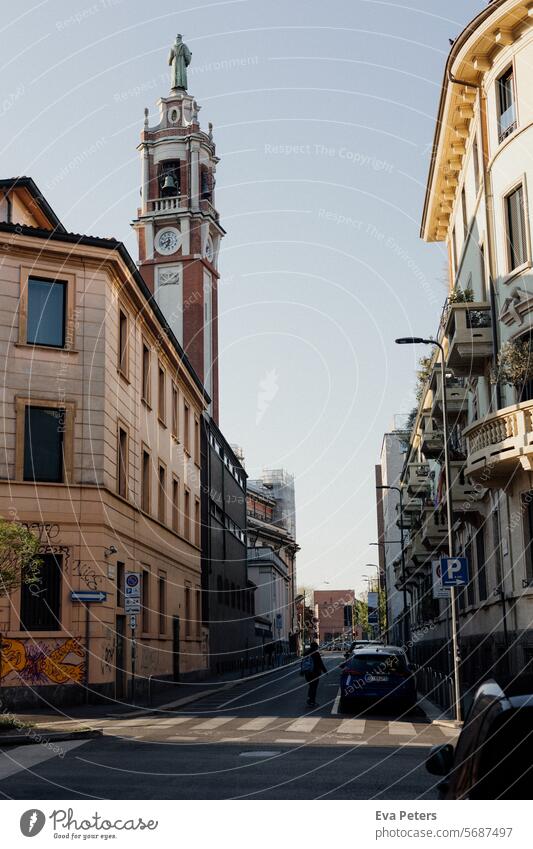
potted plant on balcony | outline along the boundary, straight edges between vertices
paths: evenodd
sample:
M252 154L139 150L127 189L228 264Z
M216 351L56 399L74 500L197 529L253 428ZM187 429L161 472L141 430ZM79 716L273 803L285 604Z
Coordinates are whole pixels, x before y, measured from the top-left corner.
M519 340L511 340L503 344L498 355L498 365L497 372L493 374L492 379L494 383L499 382L519 388L523 387L526 382L533 381L533 353L528 339Z
M470 303L474 301L474 293L472 288L468 287L463 289L457 285L450 293L448 297L448 304L465 303Z
M419 404L422 399L425 387L428 381L432 371L433 356L429 355L430 356L424 356L419 359L419 368L417 371L417 383L415 392L415 396Z

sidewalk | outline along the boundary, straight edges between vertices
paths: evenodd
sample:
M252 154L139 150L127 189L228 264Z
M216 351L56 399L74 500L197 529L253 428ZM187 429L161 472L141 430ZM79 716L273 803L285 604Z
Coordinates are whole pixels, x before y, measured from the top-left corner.
M52 734L54 723L65 723L66 720L71 721L74 727L76 719L83 728L83 720L140 716L181 707L203 698L217 691L229 689L254 678L266 676L278 671L290 668L291 662L281 666L270 668L256 674L243 676L236 672L213 676L194 682L168 682L155 689L149 703L147 697L137 699L135 703L127 701L105 701L98 704L79 705L56 707L31 708L11 712L7 710L5 714L21 724L39 725L42 734L44 723ZM7 732L0 732L0 747ZM301 661L298 657L296 665Z

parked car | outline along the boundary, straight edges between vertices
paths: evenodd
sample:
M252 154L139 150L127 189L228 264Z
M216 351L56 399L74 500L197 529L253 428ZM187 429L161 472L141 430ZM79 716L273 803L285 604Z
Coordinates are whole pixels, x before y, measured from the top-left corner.
M483 683L478 689L455 747L449 744L432 747L426 762L426 768L432 775L444 776L439 785L440 799L503 799L526 800L531 798L531 788L533 780L533 676L529 675L517 678L501 685L492 679Z
M365 640L358 640L352 642L347 648L345 654L346 659L357 649L375 646L382 645L381 641Z
M404 711L408 711L414 708L417 702L417 695L415 675L409 667L405 654L394 647L390 648L380 645L372 645L365 648L356 649L342 666L340 685L340 704L341 710L351 707L366 705L378 702L384 706L393 703Z

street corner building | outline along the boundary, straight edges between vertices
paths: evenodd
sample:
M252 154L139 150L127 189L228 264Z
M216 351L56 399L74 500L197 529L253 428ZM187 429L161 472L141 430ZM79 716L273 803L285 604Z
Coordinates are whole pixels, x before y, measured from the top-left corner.
M379 472L383 483L402 488L403 510L394 491L377 507L383 526L383 567L388 575L389 623L392 635L401 633L402 606L397 593L407 589L407 613L415 661L427 667L426 683L448 704L450 592L438 585L434 562L448 553L447 499L451 499L454 555L469 559L468 583L456 590L460 664L465 701L470 701L475 684L484 677L531 671L533 658L533 397L532 337L533 295L531 214L533 127L533 9L531 4L509 0L493 0L455 39L445 68L421 227L422 239L446 245L449 262L449 291L434 338L444 347L445 375L437 346L423 349L417 396L419 402L404 425L387 436ZM443 453L445 417L449 436L450 480L446 481ZM405 575L396 541L403 530Z
M159 124L150 128L146 116L139 146L141 165L141 204L133 223L139 242L138 267L120 241L68 233L30 177L0 180L0 273L2 306L0 340L5 366L3 378L0 469L0 516L27 526L39 539L40 576L38 586L23 587L0 601L1 681L3 703L69 702L97 698L123 699L132 696L132 640L135 636L135 677L137 692L153 682L203 676L209 668L209 626L219 602L242 624L224 644L223 652L235 654L245 643L242 632L249 626L252 604L246 566L246 475L218 428L218 350L217 261L222 229L214 203L216 157L212 129L200 130L197 103L181 84L159 101ZM219 564L231 560L230 588L226 595L208 561L208 544ZM127 598L127 576L135 573L140 602ZM214 552L213 538L222 526L223 548ZM225 480L213 459L220 458Z

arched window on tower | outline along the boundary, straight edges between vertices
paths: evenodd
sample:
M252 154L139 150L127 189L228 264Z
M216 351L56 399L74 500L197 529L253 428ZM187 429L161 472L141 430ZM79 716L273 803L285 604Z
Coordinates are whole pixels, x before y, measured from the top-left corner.
M200 189L201 199L206 200L211 200L212 196L211 182L209 170L207 167L202 165L200 171Z
M180 160L167 160L159 164L158 177L159 193L160 197L172 197L180 195Z

